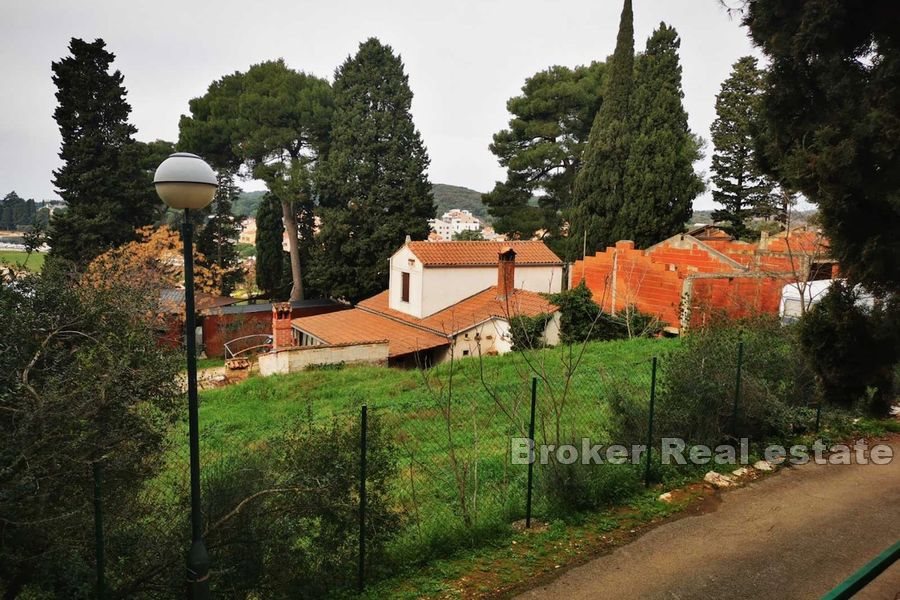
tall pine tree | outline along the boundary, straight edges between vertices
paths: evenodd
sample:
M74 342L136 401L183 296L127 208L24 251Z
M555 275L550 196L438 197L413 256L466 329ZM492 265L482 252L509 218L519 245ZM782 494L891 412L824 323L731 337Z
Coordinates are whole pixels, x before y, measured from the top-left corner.
M435 209L430 184L426 176L429 159L419 133L413 124L410 108L413 96L400 57L374 37L359 45L358 53L338 68L333 86L335 106L330 151L320 171L319 192L322 223L319 237L320 251L315 261L315 286L331 296L356 300L383 290L388 283L388 259L408 235L415 239L424 239L429 233L428 219L434 216Z
M544 239L558 251L563 251L560 235L562 224L562 211L570 206L575 180L596 114L602 102L602 85L607 66L601 61L572 69L555 65L526 79L521 95L508 99L507 109L512 116L507 127L494 135L490 150L506 170L506 181L497 182L492 192L483 195L483 200L493 218L493 226L497 232L516 238L530 239L540 229ZM537 204L532 202L537 195Z
M109 72L115 56L107 50L103 39L89 43L73 37L68 48L72 55L52 64L53 81L57 88L56 97L59 103L54 113L62 138L60 157L65 164L54 172L54 185L67 206L67 211L52 215L50 236L51 255L82 264L108 249L135 239L136 228L153 223L162 210L162 204L155 195L149 175L140 167L142 148L132 139L137 129L128 122L131 108L126 100L122 74L118 70Z
M313 212L315 203L311 190L312 173L327 145L332 111L331 89L327 81L312 75L292 70L281 59L253 65L247 72L228 75L212 83L204 96L190 100L191 116L181 116L179 147L203 153L217 168L235 171L243 164L252 176L265 182L269 191L281 201L284 224L288 234L292 285L291 300L301 300L304 296L303 268L313 237Z
M281 201L270 193L266 193L259 206L256 217L256 279L257 285L266 296L273 299L281 299L285 288L284 274L285 268L285 257L282 244L283 240L284 230Z
M625 200L624 178L631 140L630 104L633 82L634 54L633 15L631 0L624 1L615 51L608 63L607 81L602 104L595 118L583 160L583 165L576 178L572 209L569 215L569 234L575 244L583 244L588 252L615 242L615 225Z
M218 171L218 187L213 201L211 214L206 220L198 236L197 249L204 257L207 267L216 267L219 291L223 295L230 295L245 273L240 265L240 259L236 246L243 219L232 214L232 207L241 190L235 185L233 176L226 171Z
M711 135L714 148L712 167L713 199L723 208L713 211L713 220L727 223L725 229L735 237L745 237L750 233L746 222L753 216L766 216L775 202L773 194L773 183L762 171L757 161L755 132L759 116L763 73L757 66L757 59L746 55L733 64L731 75L723 82L715 104L717 117L711 128Z
M636 61L633 91L631 95L632 135L624 179L625 200L613 230L614 239L632 239L638 248L644 248L682 231L685 223L691 216L693 199L704 190L703 180L694 172L693 163L700 158L700 142L690 131L682 102L683 94L678 53L680 40L674 28L662 23L647 41L646 50Z

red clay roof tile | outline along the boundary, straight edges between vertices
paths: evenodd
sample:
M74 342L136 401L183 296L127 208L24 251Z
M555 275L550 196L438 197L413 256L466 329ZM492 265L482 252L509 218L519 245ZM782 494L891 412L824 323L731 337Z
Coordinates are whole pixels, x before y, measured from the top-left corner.
M469 266L497 266L500 250L506 248L512 248L516 253L516 262L517 266L530 265L562 265L562 260L557 256L541 241L452 241L437 242L415 241L406 243L413 253L426 267Z

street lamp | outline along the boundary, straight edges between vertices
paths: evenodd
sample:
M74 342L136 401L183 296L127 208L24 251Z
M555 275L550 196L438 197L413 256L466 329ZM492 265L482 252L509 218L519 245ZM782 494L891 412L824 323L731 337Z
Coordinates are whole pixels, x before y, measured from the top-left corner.
M202 535L200 481L197 374L195 328L195 308L193 274L192 239L193 234L189 211L203 209L213 200L217 187L217 179L211 167L197 155L182 152L172 154L160 164L155 173L154 183L158 196L171 208L184 210L182 233L184 254L185 315L189 425L192 543L187 559L187 586L189 599L204 600L209 598L209 557Z

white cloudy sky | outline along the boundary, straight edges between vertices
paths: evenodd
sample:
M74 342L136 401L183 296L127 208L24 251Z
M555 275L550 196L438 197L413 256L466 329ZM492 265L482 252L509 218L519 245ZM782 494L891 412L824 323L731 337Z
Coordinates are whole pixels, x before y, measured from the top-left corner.
M413 116L431 155L430 180L488 191L504 173L488 149L492 134L507 124L506 99L517 94L526 77L553 64L573 66L608 56L614 47L622 0L406 0L387 2L352 0L272 0L257 3L244 0L34 0L26 1L0 0L0 196L14 188L21 197L55 198L50 172L58 166L59 135L52 117L55 103L50 64L66 54L69 37L103 38L117 57L115 66L123 72L139 140L176 139L178 116L187 112L189 99L204 93L211 80L261 61L281 57L293 68L332 78L334 69L366 38L375 35L402 55L414 94ZM734 60L753 51L745 31L715 0L634 0L636 50L662 20L675 27L681 36L685 102L692 130L708 139L716 92ZM695 208L710 208L708 193L696 201ZM708 172L708 158L696 168ZM245 188L259 189L252 181Z

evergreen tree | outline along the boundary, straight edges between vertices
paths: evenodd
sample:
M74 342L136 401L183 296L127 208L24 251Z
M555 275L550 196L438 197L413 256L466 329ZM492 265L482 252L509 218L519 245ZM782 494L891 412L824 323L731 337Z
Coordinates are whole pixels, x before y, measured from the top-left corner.
M430 184L426 176L429 158L410 114L412 95L401 59L374 37L359 45L359 51L337 70L334 85L335 108L330 151L320 173L320 201L323 208L320 235L321 250L316 259L316 285L331 296L356 300L385 289L388 279L388 259L408 235L415 239L425 239L430 231L428 220L434 216L435 209Z
M606 69L605 63L595 62L588 66L581 66L571 69L561 66L553 66L528 78L522 88L522 94L507 101L507 109L512 116L508 128L494 134L490 150L507 170L505 182L498 182L491 192L483 195L483 202L488 206L496 232L516 238L530 239L540 229L544 234L544 239L561 251L560 232L562 225L562 211L570 206L576 176L594 119L602 101L601 87Z
M240 189L235 185L233 176L225 171L218 171L218 188L212 204L212 213L203 226L198 236L197 249L205 258L208 267L216 266L220 278L219 288L221 295L230 295L244 274L236 246L243 218L235 216L232 212L233 203L240 193Z
M734 63L731 74L723 83L716 100L716 119L711 126L711 134L714 147L712 166L713 199L723 207L712 213L714 221L722 221L728 224L725 228L731 235L739 238L748 236L747 220L754 216L771 216L776 201L773 191L773 183L761 170L756 159L755 132L759 115L762 80L763 73L757 66L757 59L746 55Z
M682 102L683 96L678 52L680 40L674 28L662 23L647 41L646 50L636 61L633 92L631 96L632 140L626 164L624 183L625 201L613 230L614 239L631 239L642 249L683 231L684 225L692 214L693 199L704 190L703 180L694 172L693 163L700 158L700 142L690 131Z
M862 4L838 0L798 0L789 4L776 0L750 0L745 20L753 40L770 60L762 103L765 170L818 205L824 230L843 273L865 284L870 289L900 290L900 160L900 45L897 2L885 0Z
M127 121L132 107L126 102L122 75L118 70L109 72L115 56L106 50L102 39L89 43L73 37L68 48L72 55L52 64L53 81L57 88L56 97L59 103L54 113L62 138L60 157L65 165L54 172L54 184L67 206L67 211L54 214L51 220L50 243L52 256L83 264L105 250L135 239L135 229L153 223L163 206L153 190L151 179L141 167L141 147L132 139L136 129Z
M285 260L282 246L284 231L281 202L271 193L267 193L260 204L256 217L257 232L256 237L256 279L257 285L269 298L276 299L281 297L284 287L284 274Z
M584 246L589 252L615 242L615 225L625 200L624 179L627 159L631 143L630 102L633 82L634 52L632 1L625 0L621 16L615 51L608 63L607 80L602 104L595 118L585 152L582 167L576 178L572 209L569 214L569 234L575 246Z
M38 210L37 205L33 199L26 200L20 197L15 191L12 191L0 200L0 230L21 230L30 228L36 222Z
M180 122L180 147L201 152L218 168L233 172L243 165L256 178L265 182L268 189L282 204L282 214L288 234L292 286L290 296L293 301L304 297L303 267L313 238L313 218L314 200L311 188L312 175L320 156L326 148L332 112L332 97L329 83L323 79L288 68L282 59L253 65L247 72L228 75L210 85L206 95L190 101L191 117L183 116Z

